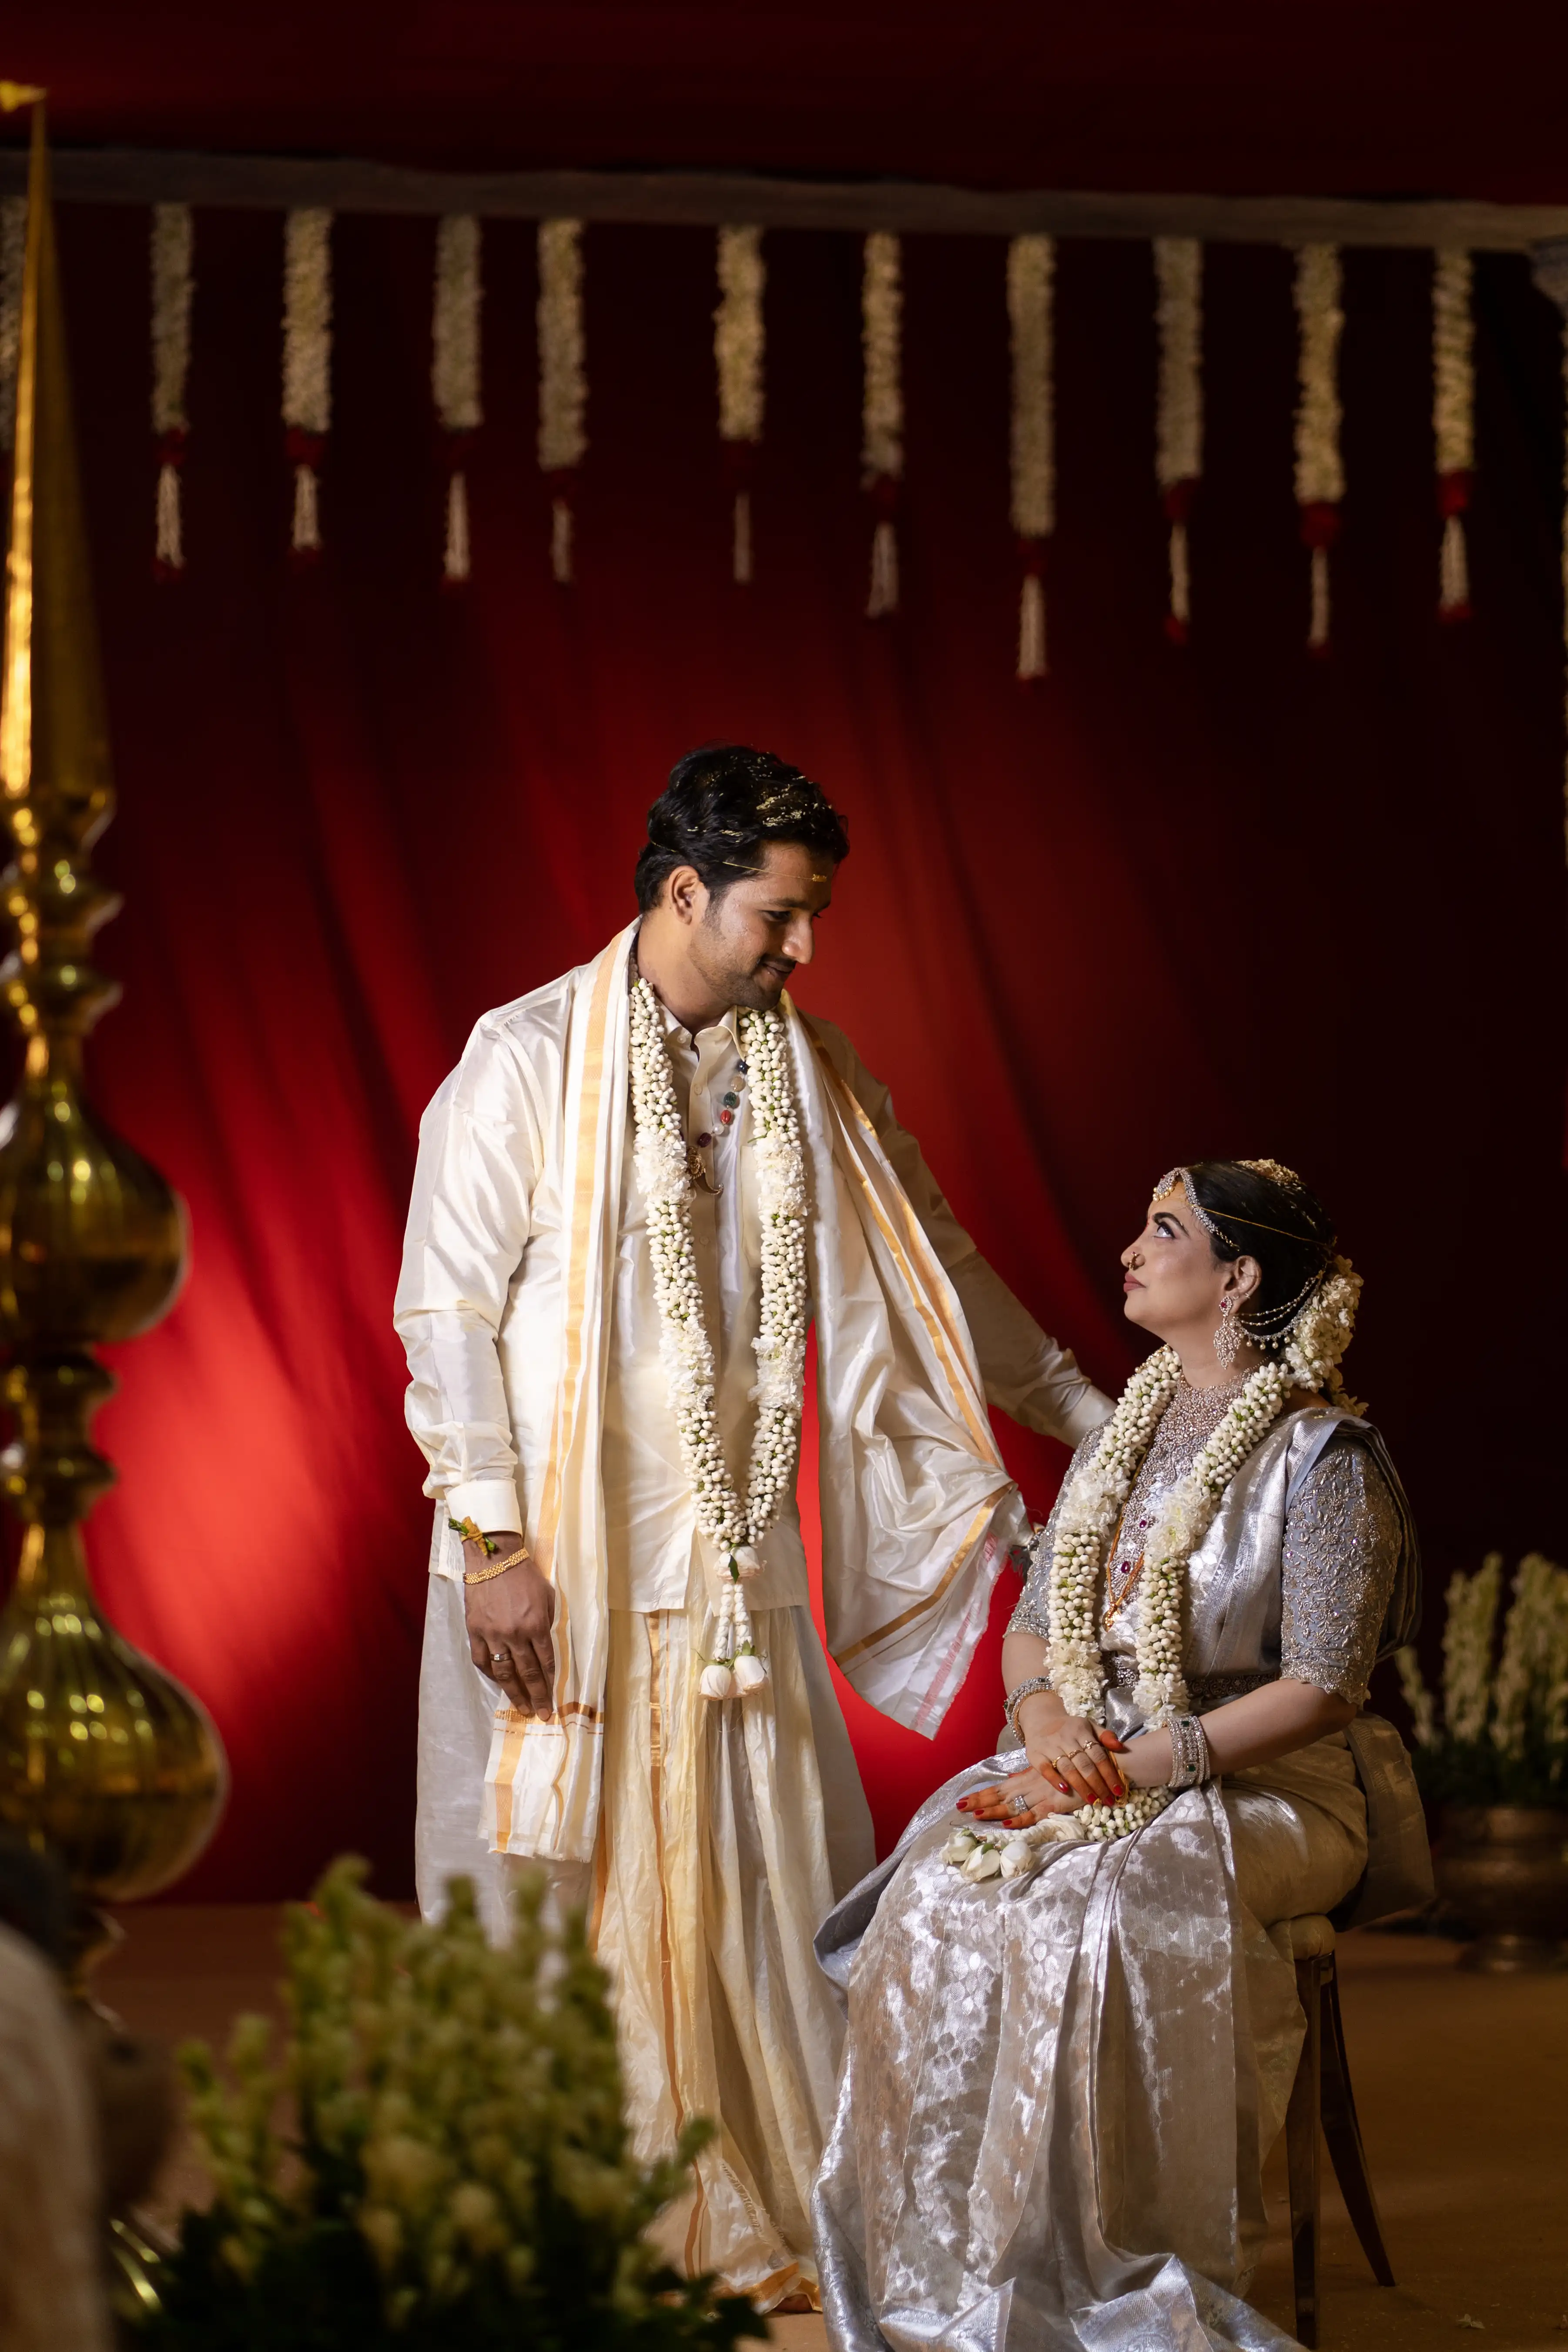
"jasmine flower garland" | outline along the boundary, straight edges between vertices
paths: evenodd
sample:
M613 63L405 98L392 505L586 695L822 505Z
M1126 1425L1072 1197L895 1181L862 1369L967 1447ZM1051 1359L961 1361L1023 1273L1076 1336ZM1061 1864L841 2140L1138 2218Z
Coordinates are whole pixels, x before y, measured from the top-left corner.
M741 1039L752 1095L752 1145L761 1213L761 1304L757 1339L758 1381L750 1393L757 1407L746 1496L742 1501L723 1454L715 1406L715 1369L691 1233L692 1177L658 998L640 976L630 997L630 1068L636 1135L635 1163L644 1195L661 1333L661 1356L699 1528L727 1559L730 1580L719 1612L718 1654L707 1663L701 1680L702 1695L718 1700L761 1686L768 1673L756 1651L739 1583L762 1566L754 1547L772 1526L793 1485L802 1412L807 1309L804 1160L785 1024L780 1013L746 1010L741 1015Z
M1283 1337L1284 1352L1256 1368L1166 1503L1147 1538L1140 1590L1135 1702L1151 1728L1191 1709L1183 1667L1188 1563L1208 1532L1228 1484L1277 1421L1293 1388L1321 1391L1352 1412L1362 1409L1343 1390L1337 1366L1352 1337L1362 1280L1348 1260L1339 1257ZM1069 1714L1103 1726L1106 1675L1100 1635L1100 1585L1105 1548L1182 1373L1176 1351L1163 1346L1130 1379L1094 1453L1079 1469L1062 1497L1053 1546L1047 1667L1052 1687ZM1163 1809L1173 1793L1167 1788L1131 1789L1117 1805L1087 1805L993 1837L960 1829L942 1852L970 1880L1021 1875L1038 1864L1041 1847L1052 1842L1099 1842L1134 1832Z

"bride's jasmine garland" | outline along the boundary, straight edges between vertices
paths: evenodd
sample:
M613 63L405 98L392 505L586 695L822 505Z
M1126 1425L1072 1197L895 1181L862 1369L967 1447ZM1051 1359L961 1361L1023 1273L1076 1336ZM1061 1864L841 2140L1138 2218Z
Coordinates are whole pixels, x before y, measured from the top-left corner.
M661 1356L699 1528L725 1559L729 1575L718 1612L717 1654L704 1664L702 1696L718 1700L761 1686L768 1673L757 1652L739 1584L762 1566L754 1547L771 1528L793 1483L799 1442L806 1339L805 1181L785 1022L778 1013L744 1010L739 1030L751 1095L752 1140L761 1222L761 1272L757 1383L750 1393L757 1407L746 1495L740 1496L723 1454L715 1404L715 1369L691 1233L692 1176L658 1002L646 980L638 977L630 996L630 1070L636 1134L635 1162L647 1206L648 1238L661 1329Z
M1188 1564L1213 1522L1226 1486L1279 1416L1291 1390L1326 1391L1331 1402L1355 1412L1362 1408L1343 1391L1337 1366L1352 1337L1362 1281L1347 1259L1339 1256L1282 1338L1282 1353L1266 1360L1242 1382L1235 1401L1165 1504L1145 1542L1140 1586L1134 1700L1149 1728L1162 1727L1191 1707L1183 1671ZM1093 1454L1075 1475L1058 1510L1053 1547L1047 1668L1052 1687L1069 1714L1103 1726L1106 1675L1100 1639L1100 1586L1105 1549L1182 1373L1174 1349L1162 1346L1131 1378ZM942 1851L970 1880L1021 1875L1036 1866L1046 1843L1106 1841L1136 1832L1163 1811L1173 1793L1169 1788L1129 1789L1120 1803L1088 1805L994 1837L960 1829Z

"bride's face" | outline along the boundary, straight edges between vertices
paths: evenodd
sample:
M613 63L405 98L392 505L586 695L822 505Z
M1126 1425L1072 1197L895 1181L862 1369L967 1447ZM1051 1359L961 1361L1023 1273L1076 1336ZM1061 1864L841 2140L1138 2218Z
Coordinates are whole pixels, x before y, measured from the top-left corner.
M1221 1262L1215 1258L1207 1234L1194 1217L1184 1188L1180 1186L1152 1202L1144 1230L1122 1255L1126 1318L1159 1337L1174 1341L1183 1335L1213 1331L1221 1320L1221 1300L1229 1294L1235 1311L1257 1286L1258 1268L1250 1258Z

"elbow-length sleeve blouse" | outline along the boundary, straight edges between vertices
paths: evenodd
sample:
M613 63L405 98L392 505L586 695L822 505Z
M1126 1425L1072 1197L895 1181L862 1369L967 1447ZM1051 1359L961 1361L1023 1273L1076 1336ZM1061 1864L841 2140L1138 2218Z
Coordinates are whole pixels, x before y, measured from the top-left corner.
M1349 1429L1337 1432L1289 1501L1284 1522L1279 1674L1363 1706L1400 1557L1402 1522L1394 1495L1371 1450ZM1048 1640L1050 1561L1056 1511L1036 1544L1025 1589L1008 1628ZM1083 1441L1072 1466L1094 1450L1099 1432Z

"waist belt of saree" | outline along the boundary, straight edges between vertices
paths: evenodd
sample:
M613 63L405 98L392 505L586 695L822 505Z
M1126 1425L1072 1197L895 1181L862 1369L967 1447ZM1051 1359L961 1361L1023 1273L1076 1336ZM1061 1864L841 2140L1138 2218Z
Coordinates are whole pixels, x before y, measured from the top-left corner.
M1194 1712L1200 1715L1234 1698L1245 1695L1279 1679L1279 1669L1262 1669L1186 1676L1187 1686ZM1131 1689L1139 1679L1136 1658L1128 1653L1114 1653L1106 1658L1108 1675L1120 1689Z

